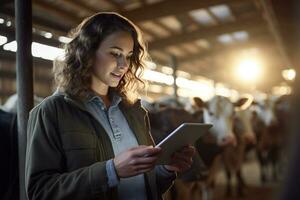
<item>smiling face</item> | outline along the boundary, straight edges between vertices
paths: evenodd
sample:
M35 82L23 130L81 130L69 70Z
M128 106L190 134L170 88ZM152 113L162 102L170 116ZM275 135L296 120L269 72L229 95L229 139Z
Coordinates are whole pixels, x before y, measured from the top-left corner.
M95 53L95 57L94 64L92 70L91 89L101 95L106 95L109 87L117 87L120 81L124 75L128 70L130 63L130 59L133 53L133 47L134 43L131 35L128 32L120 31L111 34L104 39L98 48Z

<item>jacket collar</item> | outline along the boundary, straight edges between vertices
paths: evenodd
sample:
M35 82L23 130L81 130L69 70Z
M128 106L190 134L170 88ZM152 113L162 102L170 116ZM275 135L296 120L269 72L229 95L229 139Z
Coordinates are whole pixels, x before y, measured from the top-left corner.
M136 103L129 107L123 104L125 103L121 102L120 107L120 108L128 123L136 137L137 140L140 145L149 145L149 139L147 136L148 133L144 132L148 130L145 129L146 125L146 121L147 119L146 117L147 113L145 109L141 106L141 103L139 99Z
M60 89L56 89L56 91L51 95L54 96L64 96L62 97L66 100L65 101L70 103L80 109L84 111L89 113L89 112L85 106L84 103L85 100L79 98L74 96L69 95L69 94L59 90Z
M119 102L119 107L126 119L129 125L136 136L137 139L139 144L147 144L148 142L146 136L145 138L145 133L142 133L141 126L145 126L145 124L140 124L136 121L137 118L142 119L143 123L144 123L145 117L147 112L141 105L141 100L139 99L132 105L128 105L123 101L117 100L121 102ZM79 98L77 98L68 94L57 90L53 95L59 95L63 96L65 100L83 111L89 113L93 118L93 116L88 110L85 105L86 100L88 99L83 100Z

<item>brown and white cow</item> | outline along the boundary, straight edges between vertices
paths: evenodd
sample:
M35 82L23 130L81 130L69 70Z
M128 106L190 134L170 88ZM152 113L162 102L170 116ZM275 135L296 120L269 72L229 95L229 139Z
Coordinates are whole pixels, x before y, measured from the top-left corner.
M168 127L176 128L180 123L187 122L197 122L212 123L214 126L206 138L198 141L195 145L199 152L200 157L201 157L206 165L209 169L208 175L201 177L201 173L195 173L193 178L189 172L189 179L184 174L182 179L175 182L175 185L179 199L190 197L190 200L194 194L196 196L200 194L200 189L203 189L202 195L204 199L208 199L212 198L212 190L211 186L213 185L215 175L220 165L221 159L220 153L222 148L228 145L236 145L236 139L233 133L233 117L235 105L230 102L228 98L220 96L215 96L209 101L205 102L198 98L194 99L198 109L197 111L191 114L183 109L167 108L155 113L150 113L150 119L152 126L152 133L155 139L160 137L155 135L155 129L163 130L159 134L163 132L168 131ZM190 169L195 171L195 168ZM198 175L200 178L196 179Z
M278 166L280 159L281 150L286 137L287 128L288 108L284 108L289 102L281 100L285 97L274 97L270 96L263 100L257 101L252 105L253 113L253 128L256 134L258 140L256 149L257 155L258 160L260 165L260 178L262 183L265 183L269 178L271 172L273 180L277 180L278 172ZM272 171L267 170L271 166Z
M241 184L238 184L238 190L242 191L243 181L240 173L246 147L249 142L255 143L255 136L252 129L251 124L251 114L249 110L249 106L251 105L252 99L248 97L246 98L241 98L238 102L232 103L228 98L220 96L216 96L208 102L202 102L198 99L195 99L196 105L204 107L204 118L208 119L207 121L214 124L214 128L215 133L219 133L218 144L223 146L223 150L221 155L223 159L224 165L227 172L228 178L227 191L229 195L231 188L229 176L232 174L236 174L238 179ZM212 169L211 176L208 180L206 184L208 186L212 184L215 176L216 171L220 168L221 164L220 158L215 159L214 163L211 168ZM209 188L207 193L203 192L203 199L212 199ZM225 124L226 128L222 127L215 126L216 121L220 125ZM224 138L225 135L228 138Z
M246 152L246 148L250 145L256 145L256 136L252 128L252 112L250 108L253 98L249 97L242 98L238 101L234 103L236 107L235 111L234 118L233 130L237 140L237 146L229 146L225 148L223 154L222 153L225 170L227 181L227 188L226 192L227 196L231 196L232 192L232 188L231 181L232 178L236 178L237 193L240 197L244 195L244 189L245 183L242 174L242 165L243 165ZM236 177L232 177L233 174Z

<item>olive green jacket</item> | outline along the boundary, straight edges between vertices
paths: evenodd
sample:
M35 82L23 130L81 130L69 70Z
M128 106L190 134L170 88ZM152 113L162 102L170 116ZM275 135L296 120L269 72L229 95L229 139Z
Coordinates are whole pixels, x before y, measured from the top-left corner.
M107 199L118 199L117 187L111 188L108 187L108 179L106 171L106 161L114 157L112 145L109 138L101 124L86 110L82 101L70 97L65 94L57 94L47 98L40 104L31 111L28 122L25 178L26 190L29 199L57 200L68 199L72 200ZM150 134L150 128L147 113L141 106L139 101L131 106L127 106L121 102L120 107L135 135L140 145L152 145L153 141ZM175 177L163 177L163 175L159 175L153 170L145 174L145 180L148 199L161 199L161 195L170 187Z

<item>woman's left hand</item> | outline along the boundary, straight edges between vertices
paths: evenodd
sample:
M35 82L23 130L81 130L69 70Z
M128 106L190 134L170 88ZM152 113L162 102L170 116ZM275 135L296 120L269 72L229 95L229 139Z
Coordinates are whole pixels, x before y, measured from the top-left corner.
M195 147L191 145L189 145L182 148L182 149L174 153L172 157L172 161L170 165L164 165L164 166L167 170L177 172L181 172L185 171L190 168L193 162L192 158L194 155L196 151L195 152Z

